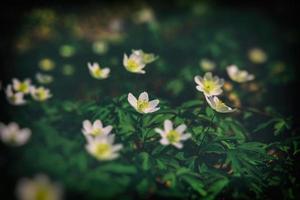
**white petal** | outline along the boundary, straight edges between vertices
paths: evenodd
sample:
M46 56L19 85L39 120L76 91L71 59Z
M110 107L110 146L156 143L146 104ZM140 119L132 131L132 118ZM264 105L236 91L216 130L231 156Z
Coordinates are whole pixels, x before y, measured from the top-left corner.
M176 148L181 149L183 146L183 144L179 142L177 143L173 143L173 144Z
M94 121L93 125L93 129L99 128L102 129L103 128L103 124L102 124L101 120L98 120Z
M190 133L186 133L186 134L181 135L181 140L186 140L190 138L191 136L191 134Z
M180 133L183 133L186 129L187 128L185 124L182 124L176 128L176 131Z
M155 130L155 132L159 133L163 138L165 136L165 132L162 130L158 128L153 129Z
M84 120L83 123L83 127L85 131L89 133L90 132L92 131L92 125L90 121L88 120Z
M113 127L110 125L108 127L107 125L104 129L103 127L103 134L106 135L110 133Z
M115 144L117 145L113 145L112 150L114 152L118 151L123 148L123 145L121 144Z
M142 92L139 96L138 100L143 101L144 101L148 102L149 100L148 93L146 92Z
M125 54L124 53L123 60L123 65L126 66L127 66L128 60L128 56Z
M149 102L149 106L152 108L154 108L159 104L159 100L157 99L155 100L153 100Z
M168 140L166 138L162 138L161 140L160 138L160 143L163 145L169 145L170 144Z
M203 86L202 81L203 83L203 81L202 77L198 76L195 76L194 79L195 82L199 85Z
M132 107L135 107L133 108L137 109L137 100L130 92L128 95L128 101Z
M165 132L169 132L169 131L173 130L173 125L171 121L169 120L165 120L164 122L164 126Z

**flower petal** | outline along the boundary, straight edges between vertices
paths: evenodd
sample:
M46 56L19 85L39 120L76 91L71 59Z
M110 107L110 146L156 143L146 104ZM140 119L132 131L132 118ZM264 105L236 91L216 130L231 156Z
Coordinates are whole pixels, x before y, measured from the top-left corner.
M175 130L180 133L183 133L186 129L187 128L185 124L180 124L182 125L178 126Z
M164 126L165 132L169 132L169 131L173 130L173 125L171 121L169 120L165 120L164 122Z
M148 93L146 92L142 92L139 96L138 100L140 101L144 101L148 102L149 100Z
M137 109L137 100L130 92L128 95L128 101L132 107L135 107L133 108Z

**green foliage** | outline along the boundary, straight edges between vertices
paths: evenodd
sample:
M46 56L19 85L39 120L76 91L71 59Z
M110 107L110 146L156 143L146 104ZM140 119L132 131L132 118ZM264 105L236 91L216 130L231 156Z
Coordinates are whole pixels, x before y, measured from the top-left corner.
M232 195L227 191L234 191L235 197L242 197L245 193L254 194L259 197L263 196L264 189L278 184L285 178L279 175L271 178L269 174L285 166L281 164L276 164L281 158L268 153L269 148L285 149L281 142L270 145L256 141L252 141L249 137L247 129L243 126L241 121L227 115L215 113L200 100L189 101L176 108L172 108L163 100L160 105L163 109L149 115L142 115L134 111L128 103L125 96L120 97L100 102L71 102L67 101L62 103L56 102L41 107L37 105L36 109L40 109L39 115L35 116L32 139L28 145L18 152L20 159L15 161L14 170L22 174L43 172L52 176L63 183L68 191L77 191L92 199L105 198L116 198L123 195L137 195L141 198L152 196L164 196L180 198L202 199L214 199L222 193L228 196ZM113 124L113 131L116 135L117 143L122 143L124 148L119 159L112 161L98 161L88 154L85 149L85 139L81 131L81 122L86 119L101 119L105 125ZM192 138L184 143L184 148L179 150L171 146L162 146L159 142L160 137L153 129L157 127L162 127L164 119L171 119L177 125L184 123L188 126L188 131L192 134ZM294 140L294 153L299 152L299 140ZM244 188L236 187L235 183L243 180ZM283 128L282 121L276 121L275 127ZM280 173L286 173L285 169L281 169ZM270 163L274 165L270 169ZM265 179L271 179L267 183Z

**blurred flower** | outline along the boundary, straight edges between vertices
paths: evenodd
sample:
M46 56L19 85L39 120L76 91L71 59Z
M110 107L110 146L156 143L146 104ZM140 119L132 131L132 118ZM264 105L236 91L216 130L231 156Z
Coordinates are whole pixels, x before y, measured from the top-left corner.
M174 146L179 149L183 147L183 145L180 141L184 141L191 137L191 134L189 133L184 133L184 132L186 129L187 128L185 124L182 124L177 127L178 128L173 129L173 125L171 121L169 120L165 120L164 123L164 130L158 129L160 128L155 128L155 131L160 134L162 138L161 137L160 143L163 145L168 145L170 144Z
M248 87L248 90L252 92L255 92L259 90L260 88L260 86L256 83L250 83Z
M103 127L101 120L97 120L92 124L89 120L85 120L84 122L83 120L83 127L82 131L84 135L89 136L87 135L95 136L108 135L111 131L113 127L109 125L110 126Z
M156 56L152 53L146 53L142 50L132 50L132 53L142 57L142 61L144 64L148 64L152 62L153 62L158 59L158 56Z
M87 151L98 160L111 160L116 159L119 155L118 151L122 149L122 145L120 144L113 144L115 135L108 135L106 136L98 136L94 138L91 137L87 137L88 141L88 143L86 146Z
M103 68L101 69L98 63L92 63L94 64L88 63L89 73L90 71L91 76L97 79L105 79L109 76L110 70L109 68Z
M6 91L5 91L7 99L8 100L10 104L15 105L23 105L27 102L26 101L24 98L24 93L20 92L16 92L16 94L12 89L12 85L8 85L6 88Z
M152 9L148 8L144 8L140 10L134 14L134 22L139 24L152 22L155 21L155 16Z
M231 91L233 89L233 85L229 82L225 82L224 85L224 90L229 91Z
M30 79L26 79L23 81L18 80L17 78L13 78L12 81L13 85L13 89L17 92L22 92L20 93L28 94L30 91L31 81Z
M76 50L74 46L70 45L62 45L59 50L60 55L65 58L67 58L71 57L75 54Z
M27 142L31 135L31 132L29 128L20 129L18 124L14 122L8 123L10 124L6 125L0 122L0 138L2 141L3 142L9 145L15 146L19 146L23 145Z
M138 100L130 93L128 95L128 101L133 108L138 112L143 114L150 113L154 112L160 109L160 108L156 106L159 104L159 100L158 99L150 101L149 100L148 93L146 92L144 92L140 94Z
M273 66L272 71L271 69L271 74L274 75L282 73L285 69L286 67L285 63L281 62L276 62Z
M108 49L108 45L107 42L103 41L97 41L93 43L92 46L93 52L97 54L102 55L106 53L107 53Z
M223 113L228 113L236 111L236 109L232 109L232 108L224 104L218 97L214 96L205 96L206 100L212 109L213 109L218 112Z
M39 65L40 69L44 70L45 71L50 71L54 69L55 68L55 64L53 60L52 62L52 60L48 58L45 58L39 61Z
M250 49L248 53L248 57L250 61L256 64L261 64L265 62L266 62L267 58L267 55L266 54L262 49L258 48L252 48L254 49Z
M53 81L53 77L50 75L39 73L37 73L36 76L35 75L37 81L41 84L48 84L52 82Z
M52 183L46 175L41 174L34 176L36 177L32 179L24 178L20 180L17 186L17 191L16 189L18 199L21 200L62 200L63 193L62 189L60 185L56 183Z
M66 76L72 76L74 74L75 70L73 65L69 64L64 64L62 68L62 74Z
M39 87L31 86L30 91L32 98L37 101L44 101L50 98L51 96L52 98L52 94L51 94L49 89L47 89L42 86Z
M211 60L204 58L200 60L199 64L202 69L202 70L206 71L210 71L214 70L216 66L215 62L214 62Z
M213 77L211 72L206 72L203 78L199 76L195 76L194 79L194 80L198 85L196 86L197 90L198 90L204 93L205 96L207 96L219 95L223 92L221 88L223 86L224 82L224 80L216 76Z
M231 65L226 68L227 70L227 72L230 78L234 81L239 82L237 83L242 83L253 80L255 78L253 74L249 74L247 71L243 70L239 70L237 66L235 65Z
M123 59L123 64L127 71L128 70L129 72L136 73L144 74L146 73L143 69L145 66L145 62L144 64L143 59L141 55L138 55L133 53L128 57L125 53Z
M241 102L238 95L236 93L232 92L228 95L228 99L233 102L234 106L237 107L241 107Z

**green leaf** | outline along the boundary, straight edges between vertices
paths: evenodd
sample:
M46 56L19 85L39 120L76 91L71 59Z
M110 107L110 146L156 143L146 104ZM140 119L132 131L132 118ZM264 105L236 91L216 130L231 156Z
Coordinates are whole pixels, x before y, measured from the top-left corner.
M207 193L204 188L204 183L199 179L195 178L191 176L182 176L181 179L191 186L194 190L198 192L201 196L203 196L207 195Z

